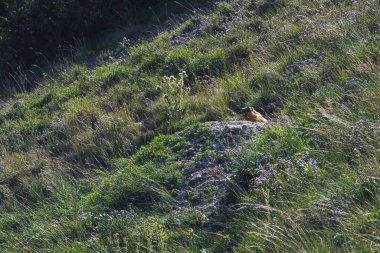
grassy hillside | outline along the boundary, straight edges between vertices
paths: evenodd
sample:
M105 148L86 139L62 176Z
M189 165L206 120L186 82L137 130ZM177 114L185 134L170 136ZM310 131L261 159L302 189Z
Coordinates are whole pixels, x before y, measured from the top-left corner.
M86 65L72 64L40 80L37 88L30 92L18 93L2 102L0 108L0 243L1 252L277 252L377 252L380 246L380 167L380 18L378 1L238 0L222 0L207 11L197 12L151 39L131 44L125 40L109 51L122 52L123 57L110 58L101 66L89 69ZM253 106L271 121L271 127L264 130L244 149L229 155L233 176L228 200L218 216L209 220L197 211L177 211L173 199L178 190L180 165L175 161L175 153L185 151L187 139L207 134L207 129L200 122L239 119L242 106ZM172 134L184 130L180 136Z
M128 33L128 29L138 26L143 27L154 20L156 22L168 16L169 12L182 12L190 6L199 6L207 4L209 0L202 3L195 3L191 0L183 4L179 4L172 0L147 0L143 1L133 0L115 0L111 1L99 0L84 1L80 0L53 0L49 1L39 0L9 0L0 2L0 76L3 80L0 84L0 89L7 88L27 88L34 87L33 81L42 74L51 68L52 63L56 64L58 58L65 60L72 58L79 47L88 47L84 51L88 54L89 49L104 48L102 40L113 42L111 31L115 34ZM17 87L13 84L18 80ZM133 31L132 35L139 35Z

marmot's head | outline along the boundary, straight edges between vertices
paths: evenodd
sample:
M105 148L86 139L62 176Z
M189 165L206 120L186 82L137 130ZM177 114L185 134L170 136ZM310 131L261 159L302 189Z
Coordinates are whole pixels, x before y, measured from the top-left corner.
M246 107L242 108L242 111L244 115L247 115L247 113L252 113L256 112L254 108L252 107Z

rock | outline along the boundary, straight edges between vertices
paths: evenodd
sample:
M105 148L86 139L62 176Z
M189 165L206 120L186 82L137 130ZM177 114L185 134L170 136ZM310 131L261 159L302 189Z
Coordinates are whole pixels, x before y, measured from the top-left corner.
M185 167L182 173L184 174L182 175L186 175L185 176L190 174L196 171L196 167L194 166L187 166L189 167Z
M232 176L232 172L227 172L226 169L231 162L228 158L224 159L225 155L228 150L239 150L253 137L256 132L270 125L267 123L255 123L247 121L233 121L231 122L210 122L206 123L210 132L197 138L189 138L190 146L181 157L179 162L183 164L187 164L191 161L190 165L186 166L181 170L182 176L182 187L177 194L175 198L178 210L186 210L195 209L203 214L208 219L212 217L218 209L228 191L228 182ZM222 155L223 159L219 159ZM207 144L211 142L211 145Z

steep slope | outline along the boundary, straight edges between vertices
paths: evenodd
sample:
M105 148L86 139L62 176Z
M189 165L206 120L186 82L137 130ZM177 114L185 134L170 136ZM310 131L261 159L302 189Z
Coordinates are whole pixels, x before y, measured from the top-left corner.
M125 39L115 51L123 50L123 58L109 60L102 66L90 69L82 65L72 65L53 76L46 77L33 92L18 94L2 103L0 113L0 248L5 252L161 252L268 252L315 252L378 251L380 240L379 208L380 92L380 7L378 1L227 0L218 2L207 12L195 13L174 27L158 34L155 38L131 45ZM219 138L207 138L221 123L211 123L211 129L200 122L237 120L243 106L253 106L272 122L270 127L262 129L244 146L225 153L217 147ZM227 187L195 190L206 179L214 180L219 173L230 178ZM216 192L224 192L215 210L212 206ZM199 175L194 168L207 169ZM188 153L189 158L179 156ZM219 162L224 163L222 171Z

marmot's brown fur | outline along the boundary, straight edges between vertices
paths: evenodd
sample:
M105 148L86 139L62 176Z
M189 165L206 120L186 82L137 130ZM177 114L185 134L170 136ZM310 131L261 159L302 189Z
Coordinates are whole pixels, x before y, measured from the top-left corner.
M252 107L246 107L242 109L242 111L244 114L244 116L247 121L256 122L261 122L266 123L267 121L263 116Z

